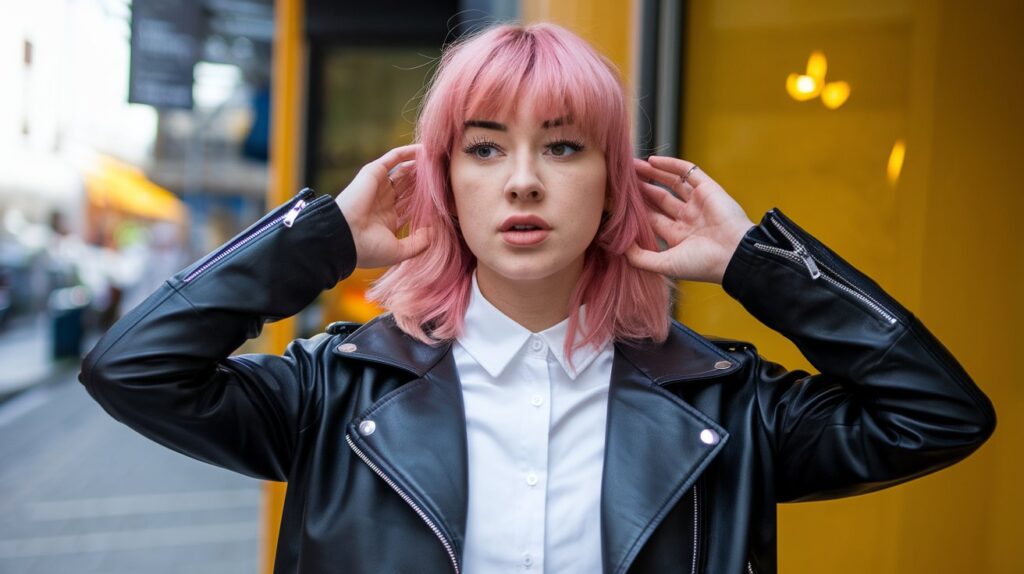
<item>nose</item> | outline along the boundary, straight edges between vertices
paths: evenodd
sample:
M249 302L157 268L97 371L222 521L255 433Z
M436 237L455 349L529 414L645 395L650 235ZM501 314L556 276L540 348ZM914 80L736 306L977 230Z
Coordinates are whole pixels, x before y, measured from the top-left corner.
M528 157L520 157L514 164L513 171L506 183L505 192L506 199L511 202L522 201L540 201L544 196L544 187L532 158Z

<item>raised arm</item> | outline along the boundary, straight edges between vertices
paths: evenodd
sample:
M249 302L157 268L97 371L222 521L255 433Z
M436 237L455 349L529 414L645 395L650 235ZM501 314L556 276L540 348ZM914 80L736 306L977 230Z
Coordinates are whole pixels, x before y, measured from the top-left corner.
M336 201L326 194L318 197L307 188L206 257L172 277L109 330L86 357L78 379L109 414L153 440L195 458L258 478L286 481L299 435L318 417L321 391L318 369L323 354L330 352L327 335L292 342L283 356L264 354L229 356L247 339L258 336L264 323L294 315L358 266L386 265L415 254L425 246L425 235L403 239L395 238L394 189L387 172L415 155L416 145L394 150L365 167Z
M993 433L996 419L991 403L946 348L912 314L871 280L774 208L755 226L720 186L691 163L673 158L654 157L636 164L650 201L652 226L670 248L656 253L635 247L627 254L634 265L677 278L719 283L757 319L794 342L820 374L788 369L757 355L753 364L758 417L772 450L777 500L786 501L839 497L878 490L949 466L977 449ZM648 182L656 181L674 190L674 195Z

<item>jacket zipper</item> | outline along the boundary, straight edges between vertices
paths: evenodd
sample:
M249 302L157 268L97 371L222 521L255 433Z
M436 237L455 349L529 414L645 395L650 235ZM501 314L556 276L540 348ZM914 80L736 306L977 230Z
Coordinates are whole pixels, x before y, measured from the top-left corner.
M752 562L748 560L746 564L747 568L747 574L755 574L755 571L752 565Z
M350 434L346 434L346 441L351 449L355 452L364 463L383 480L414 510L433 532L441 542L449 556L453 567L456 574L459 574L460 570L452 545L438 527L412 498L406 493L360 450L354 443Z
M894 314L864 292L857 288L840 274L818 259L814 257L792 232L787 229L776 219L770 216L769 220L790 242L795 250L789 251L776 247L755 242L755 247L761 250L779 255L802 264L806 266L812 279L824 278L827 282L848 293L864 303L890 324L896 324L897 320ZM827 273L822 273L823 268Z
M694 508L694 525L693 532L694 532L692 557L691 574L697 574L699 553L700 521L700 502L698 486L700 482L699 478L692 488L693 492Z
M283 223L287 227L292 227L300 212L311 204L306 201L316 192L309 188L303 188L292 201L276 210L276 216L270 218L267 222L232 242L217 252L198 268L184 278L182 283L189 283L201 275L220 261L273 228L279 223ZM313 203L323 198L329 198L329 195L323 195Z

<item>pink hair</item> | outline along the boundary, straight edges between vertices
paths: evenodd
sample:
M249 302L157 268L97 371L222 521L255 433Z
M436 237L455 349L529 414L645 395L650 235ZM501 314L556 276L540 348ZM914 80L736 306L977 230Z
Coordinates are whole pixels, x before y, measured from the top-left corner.
M611 210L585 254L584 269L570 299L571 310L587 303L588 327L578 347L589 344L596 348L610 337L617 340L650 338L659 342L666 339L669 327L669 297L674 282L658 274L637 269L628 263L624 253L634 241L647 249L658 249L632 160L629 119L623 88L615 66L574 33L553 24L495 26L447 48L427 94L417 124L417 139L423 146L416 159L415 191L398 202L399 226L434 228L431 243L424 253L391 267L370 289L367 296L391 312L400 330L430 345L460 335L471 292L471 274L477 263L451 216L456 210L449 180L449 157L468 117L499 118L511 111L518 101L532 101L538 118L567 117L585 130L605 155ZM564 352L571 362L577 330L582 330L577 313L570 314Z

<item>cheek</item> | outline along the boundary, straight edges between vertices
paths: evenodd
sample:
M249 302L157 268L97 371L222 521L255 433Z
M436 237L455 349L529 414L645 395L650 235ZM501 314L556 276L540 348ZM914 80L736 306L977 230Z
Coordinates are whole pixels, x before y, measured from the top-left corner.
M575 198L573 208L579 211L580 218L588 221L599 220L605 206L607 191L606 167L603 161L590 163L587 168L577 173L573 184L581 195Z

